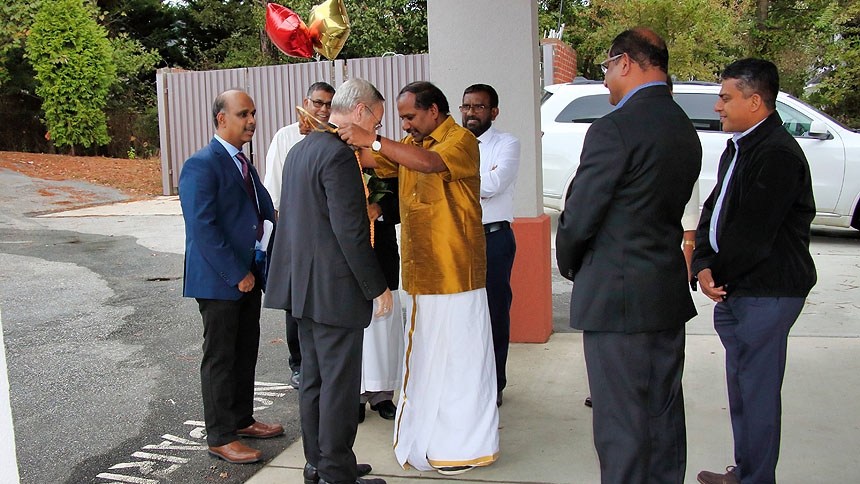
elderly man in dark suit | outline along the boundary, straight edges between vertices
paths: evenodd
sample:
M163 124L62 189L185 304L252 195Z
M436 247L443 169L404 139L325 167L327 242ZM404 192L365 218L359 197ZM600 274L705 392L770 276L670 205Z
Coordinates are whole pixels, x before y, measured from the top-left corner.
M213 116L216 132L212 141L185 162L180 175L179 192L186 233L184 296L196 298L204 325L204 338L201 377L205 422L210 453L231 463L249 463L259 460L261 452L238 442L238 437L270 438L284 433L281 424L269 425L253 420L254 377L259 345L261 301L261 268L255 265L255 252L260 246L264 220L275 221L273 204L255 169L241 150L244 144L250 142L256 127L254 101L244 91L230 90L217 95L213 107Z
M696 131L682 109L674 102L666 84L668 49L660 37L648 29L636 28L617 35L602 66L614 111L593 123L586 136L577 173L569 190L557 233L557 261L561 274L574 282L570 308L571 326L583 330L583 344L594 410L593 421L594 441L600 462L602 484L683 483L686 464L686 434L681 380L684 360L684 323L697 313L688 289L686 264L680 247L682 235L681 217L700 170L702 150Z
M363 332L370 323L375 299L378 306L377 317L392 311L392 296L373 250L363 177L354 149L341 140L334 126L326 124L317 131L310 133L289 152L284 168L279 218L282 229L277 232L274 244L266 307L284 309L297 320L303 357L300 387L300 410L304 452L307 462L304 471L305 482L311 484L385 484L383 479L361 479L371 470L367 464L357 465L352 446L357 432ZM363 79L352 79L341 86L332 100L330 123L343 126L354 124L373 130L384 113L383 97L373 85Z

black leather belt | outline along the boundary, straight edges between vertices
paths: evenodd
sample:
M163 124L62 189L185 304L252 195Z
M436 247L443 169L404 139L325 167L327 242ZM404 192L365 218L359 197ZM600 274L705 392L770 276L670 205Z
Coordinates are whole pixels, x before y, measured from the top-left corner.
M507 221L500 221L498 222L494 222L483 225L485 233L486 234L509 228L511 223Z

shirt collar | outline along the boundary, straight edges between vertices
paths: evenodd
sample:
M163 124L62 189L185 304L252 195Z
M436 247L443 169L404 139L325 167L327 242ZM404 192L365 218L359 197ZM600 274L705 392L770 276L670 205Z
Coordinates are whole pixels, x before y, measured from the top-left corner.
M637 92L645 88L654 86L658 85L662 85L667 86L667 83L663 81L655 81L639 85L627 93L615 107L615 109L618 109L624 105L630 97L631 97Z
M750 128L743 132L738 133L738 132L733 133L732 139L735 144L737 150L739 140L753 131L763 123L767 118L760 121Z
M480 143L483 144L490 143L496 135L497 131L492 124L488 129L477 138Z
M219 141L222 145L227 151L230 156L235 158L236 154L242 151L238 149L230 143L226 141L215 133L214 138Z
M451 125L455 124L453 117L449 114L445 120L438 126L427 136L423 139L421 144L425 147L429 146L426 141L430 140L433 142L439 142L444 136L451 128Z

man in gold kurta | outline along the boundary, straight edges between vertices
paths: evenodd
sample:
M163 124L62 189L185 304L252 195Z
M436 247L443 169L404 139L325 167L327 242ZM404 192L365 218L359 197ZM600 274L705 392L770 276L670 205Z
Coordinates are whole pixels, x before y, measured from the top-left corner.
M445 95L429 82L414 82L402 88L397 101L402 127L409 135L397 142L353 126L345 126L339 132L344 140L353 145L372 148L361 154L364 166L376 166L379 177L399 177L403 287L407 293L407 325L403 376L394 434L395 453L400 465L421 470L435 469L445 475L457 474L494 462L498 456L498 418L494 356L485 287L486 260L480 201L480 164L477 140L472 133L454 122Z

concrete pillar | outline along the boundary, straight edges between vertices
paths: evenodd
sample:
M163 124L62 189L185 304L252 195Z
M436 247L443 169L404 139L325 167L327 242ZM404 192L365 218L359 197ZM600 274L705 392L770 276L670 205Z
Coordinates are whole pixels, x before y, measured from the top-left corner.
M514 230L517 242L517 253L512 275L513 298L511 332L511 342L546 342L552 330L550 219L543 213L540 156L540 129L539 102L541 91L539 79L539 45L537 19L537 3L532 0L513 0L502 2L495 0L434 0L427 2L431 81L445 92L457 123L462 120L456 107L461 103L463 90L473 83L484 83L494 86L500 97L500 113L495 123L498 129L512 133L521 141L521 162L516 186Z
M2 314L0 314L0 471L0 481L10 484L19 484L19 476L17 464L14 432L12 418L6 360L2 326Z

